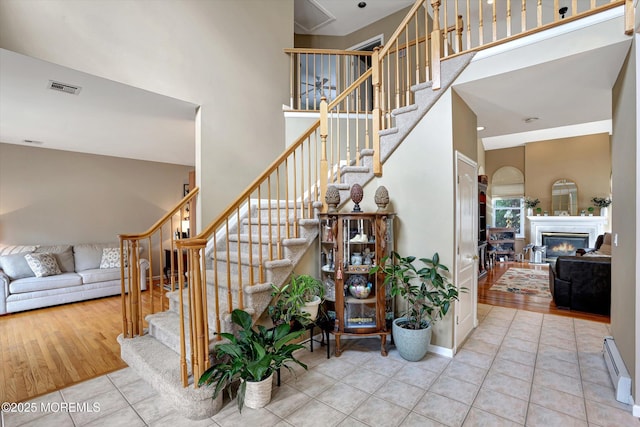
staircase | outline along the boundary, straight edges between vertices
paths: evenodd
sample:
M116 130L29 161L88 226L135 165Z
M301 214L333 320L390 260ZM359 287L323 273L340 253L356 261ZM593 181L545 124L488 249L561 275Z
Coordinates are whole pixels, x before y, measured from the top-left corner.
M294 212L300 217L301 208L300 203L273 200L257 206L257 201L252 200L239 221L229 227L228 239L231 245L240 247L240 252L214 251L212 243L208 245L205 255L207 259L207 308L209 329L209 352L213 351L218 342L215 338L216 313L214 277L218 271L217 301L225 301L231 292L234 309L238 307L239 293L238 274L248 278L251 270L258 268L259 252L265 260L271 251L276 253L278 244L277 235L285 236L290 223ZM148 323L148 334L131 339L119 337L122 359L162 395L167 397L185 417L196 419L210 417L220 409L221 400L211 401L211 390L205 388L183 387L179 368L180 340L180 290L166 294L169 301L169 310L145 316ZM256 319L264 312L270 303L271 283L280 286L284 284L305 252L315 241L318 234L318 221L314 218L297 220L297 237L281 237L282 257L269 261L264 261L265 281L243 289L244 310L250 313ZM467 54L445 62L442 66L443 88L439 91L432 91L429 83L414 87L416 103L412 105L393 112L397 126L383 132L381 136L381 157L386 160L451 83L468 64L473 54ZM334 184L340 191L342 201L349 200L349 192L352 185L357 183L363 186L374 178L373 167L373 150L362 150L360 166L342 166L341 171L341 182ZM188 336L188 288L182 291L187 335L186 354L192 353ZM231 332L230 313L226 308L222 314L221 332ZM216 248L225 247L227 235L220 235L216 242ZM280 206L280 216L268 221L276 206ZM296 235L295 230L289 228L289 235ZM231 279L228 284L226 274L228 269ZM321 207L321 203L315 202L316 209ZM189 384L193 385L193 377L189 378ZM187 366L191 369L188 359Z
M127 306L123 295L123 334L119 337L122 359L187 418L200 419L212 416L221 409L222 395L212 402L210 389L194 387L194 383L208 365L209 356L219 342L215 331L232 332L229 313L235 308L242 308L258 320L270 303L271 283L279 287L285 283L304 254L315 241L318 233L317 213L323 209L323 199L328 184L339 188L342 202L348 200L350 187L356 183L363 186L382 173L382 165L422 119L470 62L474 54L459 52L447 59L440 59L441 38L451 31L448 26L442 33L438 25L438 1L432 1L434 21L420 32L428 35L409 42L409 34L417 36L419 32L411 23L430 22L424 15L428 1L417 0L384 49L372 53L372 67L328 105L324 100L320 106L320 120L312 126L277 159L223 212L195 238L175 242L179 251L187 251L190 260L188 271L180 269L178 277L189 276L189 285L167 294L169 309L147 315L148 326L145 335L137 303ZM373 110L361 109L369 95L361 93L369 78L374 89ZM364 130L355 141L350 140L349 126ZM462 27L458 19L454 29L461 41ZM400 66L400 58L407 63Z
M220 410L221 397L212 402L210 389L205 388L183 387L180 370L180 291L173 291L166 294L169 301L169 310L145 316L148 323L148 334L129 339L118 337L121 348L121 358L186 417L197 420L210 417ZM245 275L249 275L249 269L256 266L249 258L249 250L253 251L252 260L258 259L256 251L262 251L264 256L269 249L269 242L275 247L273 236L277 235L280 225L258 226L258 216L267 222L268 208L258 209L253 204L246 217L242 218L239 224L230 229L229 241L239 243L241 252L239 257L234 254L218 253L215 266L211 256L207 270L208 320L209 325L216 325L215 287L213 281L216 271L226 271L230 266L231 280L228 284L225 277L218 281L218 300L224 300L230 292L234 301L238 301L239 284L237 278L240 271ZM266 309L271 299L271 283L281 286L292 272L294 267L317 236L318 230L317 219L298 220L298 238L286 238L281 241L284 255L282 259L265 262L266 281L243 289L244 309L256 318ZM181 291L185 314L186 353L191 354L188 321L188 288ZM221 332L231 332L230 312L226 311L222 317ZM209 335L209 352L213 351L218 342L211 327ZM249 246L249 235L253 242L262 241L261 247ZM277 204L284 208L285 202L271 201L270 206ZM293 211L295 203L289 202L289 214ZM193 377L189 378L189 384L193 385ZM210 250L206 255L213 256ZM192 369L188 359L187 366Z

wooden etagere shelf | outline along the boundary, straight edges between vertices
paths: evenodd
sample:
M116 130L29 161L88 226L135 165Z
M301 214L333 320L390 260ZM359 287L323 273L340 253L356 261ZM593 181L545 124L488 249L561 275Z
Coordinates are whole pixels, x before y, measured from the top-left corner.
M495 227L491 228L488 228L488 241L490 253L495 254L497 260L503 257L505 261L514 260L515 258L515 250L516 228Z
M393 301L384 284L384 277L380 274L369 274L370 269L393 250L393 213L336 213L320 215L320 270L324 284L333 284L333 292L328 292L327 299L335 302L335 327L333 332L336 342L335 356L341 356L341 348L340 339L342 335L377 336L381 337L381 354L387 356L386 339L391 332L390 323L393 318Z

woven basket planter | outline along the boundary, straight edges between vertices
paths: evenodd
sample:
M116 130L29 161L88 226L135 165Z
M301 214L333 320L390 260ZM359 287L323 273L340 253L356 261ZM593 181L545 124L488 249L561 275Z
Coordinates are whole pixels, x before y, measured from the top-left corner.
M273 381L273 372L270 376L263 380L258 382L251 382L247 381L245 395L244 405L254 409L261 408L267 405L271 399Z

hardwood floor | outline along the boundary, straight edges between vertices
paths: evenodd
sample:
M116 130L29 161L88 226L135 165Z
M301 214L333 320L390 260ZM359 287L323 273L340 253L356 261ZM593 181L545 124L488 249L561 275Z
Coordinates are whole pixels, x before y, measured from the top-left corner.
M478 280L478 303L500 306L556 315L566 316L595 321L609 323L611 317L602 315L580 312L557 308L552 299L493 290L490 289L498 280L510 267L525 268L548 271L548 265L536 265L527 263L511 262L497 263L492 270L489 270L488 275L483 278Z
M20 402L126 367L120 356L120 349L115 338L121 333L120 296L100 299L0 316L0 402ZM508 293L488 289L511 267L546 269L547 267L512 262L498 263L478 285L478 302L480 303L573 317L609 323L609 317L558 309L550 299ZM149 292L143 292L143 302L148 308ZM161 300L158 292L156 304Z
M0 316L0 402L20 402L44 394L120 369L127 366L120 356L120 347L115 339L122 332L121 305L120 295ZM143 292L143 303L147 309L150 300L147 292Z

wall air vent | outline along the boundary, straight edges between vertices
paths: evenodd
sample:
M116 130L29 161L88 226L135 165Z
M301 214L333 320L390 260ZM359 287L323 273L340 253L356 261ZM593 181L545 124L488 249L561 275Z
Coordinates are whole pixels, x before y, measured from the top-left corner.
M76 85L72 85L56 81L49 80L48 88L57 91L75 95L78 95L82 89L82 88Z

